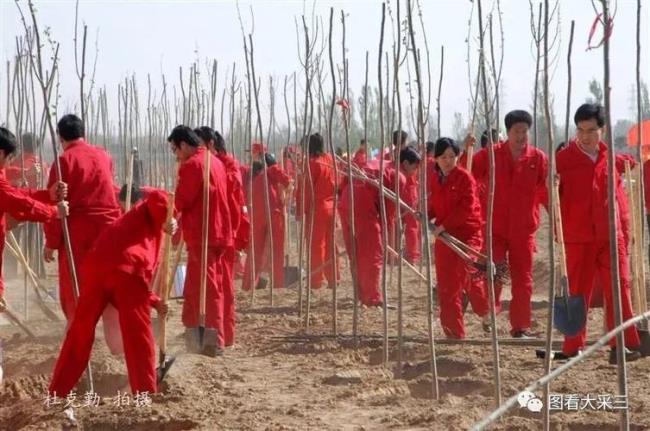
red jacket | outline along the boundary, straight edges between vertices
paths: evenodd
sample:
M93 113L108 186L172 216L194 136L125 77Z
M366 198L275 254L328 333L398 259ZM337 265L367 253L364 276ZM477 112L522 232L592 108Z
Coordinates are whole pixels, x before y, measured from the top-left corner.
M203 196L203 184L205 157L205 147L198 147L197 152L181 164L179 170L175 198L175 206L182 218L182 225L183 237L188 247L200 247L202 242ZM227 192L227 175L222 162L210 153L210 172L208 226L208 246L213 247L228 247L233 245L233 238Z
M494 145L495 167L495 188L493 212L493 235L503 238L519 238L533 235L539 225L539 204L547 205L548 200L547 181L547 157L543 152L529 145L525 146L518 160L514 160L507 142ZM487 220L487 210L489 169L488 150L477 152L473 159L472 173L478 184L479 189L483 186L486 192L480 198L482 210L483 220Z
M427 177L428 209L428 219L435 219L436 224L444 227L447 232L459 239L464 240L481 233L483 223L481 215L481 208L478 200L476 182L472 176L464 168L457 166L445 178L437 168L434 175Z
M45 222L55 220L57 215L56 207L39 202L29 197L26 191L20 190L10 185L5 176L4 170L0 170L0 297L4 291L4 286L2 278L2 259L5 242L5 213L11 214L15 219L22 220L40 222Z
M229 209L230 214L234 245L237 250L244 250L248 245L250 230L250 222L246 206L246 202L241 172L238 162L230 155L224 153L220 153L216 155L222 162L226 171Z
M86 226L90 223L98 227L109 224L119 216L120 208L114 190L112 167L112 161L110 155L104 150L90 145L81 137L69 145L59 157L62 179L68 186L68 200L70 207L70 214L68 220L71 231L77 232L76 225ZM60 222L54 222L45 225L46 247L53 249L60 249L63 245L62 227ZM48 183L48 189L58 180L55 166L50 171ZM47 191L37 193L38 198L46 203L50 201ZM82 233L95 234L90 232Z
M295 194L297 206L297 213L301 215L309 215L311 210L312 198L312 186L313 188L313 199L316 209L333 209L334 199L336 191L336 182L334 166L334 160L330 154L321 154L323 155L309 158L309 172L306 167L302 172L302 178L298 183ZM303 189L304 191L304 206L303 203Z
M6 169L6 178L11 184L18 187L22 187L22 172L24 171L25 178L28 188L35 188L39 187L38 178L39 180L39 174L35 167L36 163L40 164L41 172L43 176L47 176L47 165L39 161L38 156L32 153L25 153L24 158L21 163L21 156L19 156Z
M278 164L266 168L268 186L269 200L271 213L283 213L285 204L282 192L291 182L290 178ZM267 224L266 213L265 187L264 182L263 171L253 178L253 195L252 199L253 213L253 223L263 225Z
M166 220L168 201L167 194L159 189L148 192L147 197L139 202L130 210L104 229L94 242L93 246L87 255L83 266L85 275L100 278L113 271L117 270L138 277L148 286L151 282L158 262L163 234L162 228Z
M644 197L645 207L646 213L650 214L650 159L643 163L643 175Z
M367 161L367 150L363 148L359 148L354 154L353 156L352 163L356 165L358 167L362 167L366 165Z
M597 241L609 241L609 227L607 189L607 146L601 142L597 158L594 163L573 140L565 149L557 154L557 172L560 177L560 200L564 239L568 243L583 243ZM626 217L627 199L624 189L621 174L625 157L616 155L616 167L615 190L618 211L617 236L623 236L628 224Z

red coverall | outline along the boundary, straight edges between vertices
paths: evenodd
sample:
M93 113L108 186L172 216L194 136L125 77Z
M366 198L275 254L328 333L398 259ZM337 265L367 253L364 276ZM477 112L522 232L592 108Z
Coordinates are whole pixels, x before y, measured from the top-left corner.
M302 172L302 179L296 188L297 216L304 216L306 244L311 243L311 287L315 289L320 287L325 277L331 286L339 276L339 267L338 250L332 238L332 233L335 222L334 196L336 192L336 183L333 157L329 154L324 154L309 158L309 168L305 167ZM313 188L313 231L311 228L312 190ZM333 251L336 253L336 262L331 262ZM303 189L304 191L304 204L303 201ZM320 270L314 271L321 266Z
M233 237L227 192L227 176L222 162L211 153L210 174L208 224L208 242L205 327L211 331L206 332L205 344L219 348L224 347L223 295L222 272L225 253L233 246ZM199 324L199 295L200 291L203 201L203 182L206 147L198 147L196 153L180 165L175 198L175 207L182 217L182 229L188 252L187 274L184 287L184 298L182 320L186 328L197 328ZM215 332L214 338L211 332Z
M69 144L59 158L63 182L68 185L68 197L70 212L68 219L69 230L75 267L78 271L82 267L86 254L101 231L119 216L120 210L114 191L112 169L112 161L109 154L104 150L90 145L82 138ZM73 289L63 237L61 222L57 220L44 226L46 248L58 250L58 259L60 298L62 309L68 321L71 319L75 305ZM54 166L50 171L48 189L58 180ZM49 193L39 191L38 198L49 203Z
M444 227L445 231L477 250L482 247L483 239L482 230L483 226L475 181L465 169L456 166L445 178L437 168L436 173L428 177L428 219L435 218L435 224ZM440 307L440 318L443 329L448 338L465 338L462 293L466 291L475 314L483 317L489 312L489 305L484 283L481 279L474 277L475 269L470 267L453 251L441 241L436 240L434 246L438 299Z
M570 293L574 295L583 295L588 310L593 289L595 275L599 274L607 315L607 326L610 331L614 326L611 277L610 273L609 228L607 193L607 146L602 143L595 163L573 141L563 150L557 154L557 171L560 178L560 197ZM628 204L620 175L622 158L617 156L616 194L617 206L617 234L623 322L633 316L630 292L627 259L627 249L624 243L623 229L625 213L620 209ZM564 338L563 353L574 354L584 346L586 335L586 327L578 336ZM634 348L639 346L640 342L636 327L632 326L625 331L624 335L626 347ZM615 346L615 338L610 341L611 346Z
M367 164L367 149L363 148L359 148L354 154L353 156L352 163L361 168Z
M38 222L47 222L56 220L57 211L55 206L45 204L35 200L31 197L29 191L18 189L10 185L5 176L4 170L0 170L0 298L4 292L4 285L2 275L2 260L5 243L5 213L9 213L14 219Z
M64 398L77 383L88 363L93 345L96 325L106 306L111 303L118 310L129 380L132 392L156 392L155 345L150 316L151 308L159 299L149 288L158 259L162 238L162 227L166 220L167 198L165 194L157 191L103 230L88 253L84 265L80 271L80 282L81 290L78 305L67 331L50 383L49 392Z
M274 288L284 288L284 244L285 222L285 206L283 194L284 189L290 184L291 180L278 164L267 167L267 176L270 210L271 208L271 224L269 228L266 211L265 188L263 170L253 178L252 213L252 224L254 252L249 247L246 260L242 289L247 290L251 289L251 282L255 287L259 279L259 274L263 271L269 270L271 261L268 236L270 231L272 236L273 248L273 265L274 279L273 284ZM252 275L252 262L255 266L255 275Z
M512 333L528 330L531 326L531 300L533 288L532 267L535 248L535 233L539 225L539 204L547 205L547 159L544 153L529 145L525 146L518 160L514 160L508 142L494 144L495 166L495 187L493 221L493 252L495 263L503 262L507 255L511 279L511 289L512 297L509 313ZM479 151L473 158L472 172L480 186L487 190L489 173L488 151ZM487 192L481 200L483 220L487 221ZM500 305L501 286L497 284L495 293L497 310Z
M40 163L38 156L32 153L25 153L24 158L21 163L21 156L19 155L6 169L6 176L8 181L13 185L17 187L22 187L22 171L24 170L27 187L32 188L36 188L39 186L38 181L38 173L35 167L36 164L40 164L42 174L47 174L47 165L43 163Z
M234 275L235 264L238 259L238 252L245 249L248 245L250 230L250 222L248 217L240 168L236 160L231 156L221 152L217 156L222 162L226 171L229 209L234 240L233 247L228 249L224 257L223 265L223 296L224 306L223 310L224 330L224 346L230 346L234 344L234 340L236 321Z
M338 202L338 208L347 254L351 255L349 204L350 184L354 186L354 218L358 295L359 301L366 306L377 306L382 304L383 298L380 287L381 271L383 265L382 236L381 232L382 226L380 207L380 194L378 188L374 185L355 179L350 183L349 179L345 178L342 185L342 190ZM383 181L384 186L390 189L395 189L395 170L385 167ZM387 226L390 226L394 221L395 212L392 204L386 199ZM367 165L363 169L367 176L374 178L379 178L379 169L372 163L372 167ZM400 174L399 179L402 188L405 181L404 175Z

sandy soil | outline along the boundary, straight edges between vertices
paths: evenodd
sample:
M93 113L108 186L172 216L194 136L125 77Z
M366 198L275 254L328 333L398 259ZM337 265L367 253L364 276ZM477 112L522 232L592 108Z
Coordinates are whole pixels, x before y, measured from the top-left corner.
M271 308L268 291L257 291L253 307L248 294L238 294L239 320L237 344L222 357L214 358L184 353L180 321L180 303L173 304L169 336L170 351L178 357L164 384L162 393L151 396L151 406L116 406L116 393L129 391L122 359L110 356L99 332L92 359L96 390L102 399L99 406L76 407L71 420L60 405L48 407L44 404L48 380L57 355L64 326L47 321L33 305L29 321L38 339L29 341L15 326L0 325L0 338L3 342L5 381L0 393L0 430L39 429L136 430L243 429L294 430L311 429L413 429L466 430L494 408L493 370L491 345L436 345L440 398L433 400L426 337L426 290L408 271L404 275L404 333L411 338L404 345L402 377L398 378L396 343L391 344L389 364L382 366L382 312L376 309L361 309L359 333L363 335L357 348L348 338L292 337L301 334L332 334L331 290L324 289L312 295L310 328L306 330L296 312L298 289L277 291ZM616 394L616 368L608 364L605 350L551 384L552 394ZM543 374L543 363L535 357L534 347L501 346L500 352L503 399L513 395ZM649 358L628 364L629 396L632 430L650 429L650 392L646 383L650 372ZM591 410L553 412L551 419L553 430L616 430L619 415L615 412ZM548 266L542 253L536 258L535 277L534 329L542 336L546 323L546 297ZM501 430L529 430L541 428L541 414L516 407L493 428ZM347 265L343 265L344 279L339 290L338 333L351 334L352 302ZM466 319L469 338L484 338L478 318L468 312ZM9 282L9 298L16 307L22 302L22 282ZM589 322L592 337L602 332L602 309L591 314ZM508 337L507 312L498 316L500 336ZM389 311L390 334L396 334L397 311ZM83 404L85 387L84 378L77 389L77 404ZM396 303L397 292L394 286L390 289L390 302ZM435 334L439 337L442 332L436 319ZM541 237L540 250L547 248Z

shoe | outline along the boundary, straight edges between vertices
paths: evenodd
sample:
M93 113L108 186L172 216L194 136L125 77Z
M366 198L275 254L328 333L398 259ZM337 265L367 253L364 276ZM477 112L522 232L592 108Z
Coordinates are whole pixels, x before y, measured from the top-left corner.
M224 349L213 345L206 345L201 352L201 354L213 358L219 356L223 356L224 354Z
M632 362L640 359L642 355L639 351L625 348L625 358L626 362ZM618 361L616 348L611 348L609 355L609 363L613 365L617 365L617 359Z
M520 330L512 332L512 336L513 338L526 339L530 339L535 338L531 332L527 330Z
M579 349L576 353L567 354L561 351L551 351L551 359L558 361L567 361L583 353ZM546 356L546 351L542 349L536 349L536 357L543 360Z
M488 315L483 316L481 320L482 328L483 332L488 334L491 333L491 329L492 329L491 325L491 321L490 314L486 314Z

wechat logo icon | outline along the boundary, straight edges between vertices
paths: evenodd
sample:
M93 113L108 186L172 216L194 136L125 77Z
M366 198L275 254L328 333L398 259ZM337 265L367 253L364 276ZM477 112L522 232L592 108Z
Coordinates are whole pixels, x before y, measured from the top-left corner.
M518 396L517 400L521 408L527 408L529 411L538 413L542 411L543 406L543 401L539 398L533 393L529 391L522 391Z

